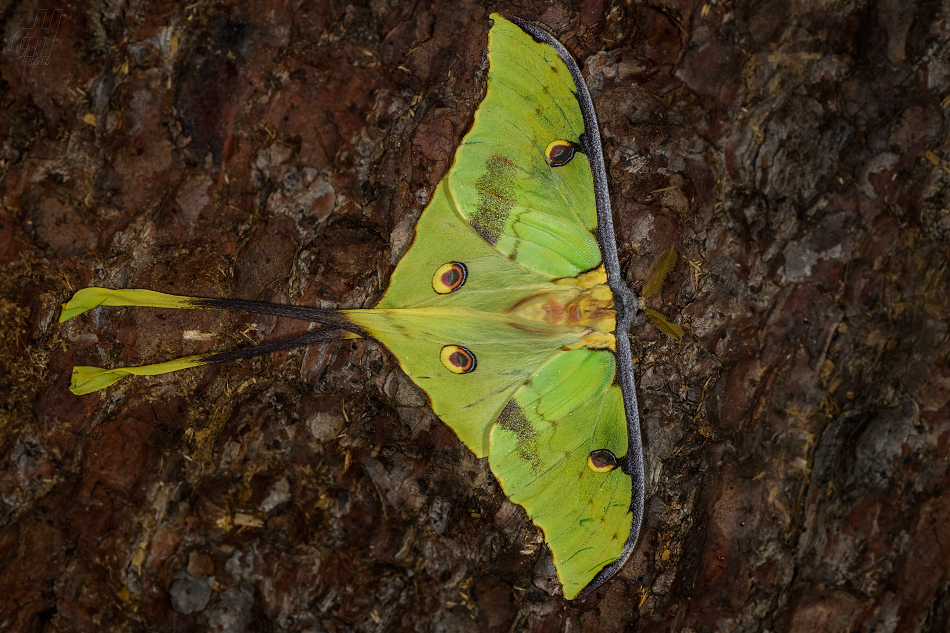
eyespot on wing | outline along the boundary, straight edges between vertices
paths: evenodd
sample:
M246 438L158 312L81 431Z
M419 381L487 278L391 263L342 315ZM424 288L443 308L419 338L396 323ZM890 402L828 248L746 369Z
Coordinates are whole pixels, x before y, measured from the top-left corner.
M447 294L456 291L464 285L467 279L468 273L467 268L464 263L458 262L449 262L439 267L433 276L432 281L432 286L434 291L439 294Z
M457 374L466 374L474 371L477 364L475 356L472 352L464 347L457 345L448 345L443 347L440 353L440 359L443 365L450 371Z

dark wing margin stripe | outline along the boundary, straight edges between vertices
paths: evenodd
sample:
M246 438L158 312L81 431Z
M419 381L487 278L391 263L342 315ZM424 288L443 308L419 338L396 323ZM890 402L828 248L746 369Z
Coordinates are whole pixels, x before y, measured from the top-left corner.
M608 278L608 283L615 298L615 308L618 313L617 326L615 331L616 343L617 380L621 388L627 422L628 450L621 468L632 478L632 497L630 503L632 518L631 532L620 557L602 569L574 599L579 599L599 586L623 566L631 554L638 538L644 508L645 484L642 441L628 332L638 306L637 296L627 287L621 276L601 140L595 113L589 91L577 64L562 44L545 31L519 18L506 15L506 19L515 24L536 41L553 47L570 72L576 88L576 94L586 130L580 137L582 151L587 155L592 172L598 220L597 237Z
M645 500L645 479L642 444L629 338L625 335L616 337L617 380L620 384L627 419L628 449L621 463L622 471L631 477L631 489L630 512L632 516L630 533L619 558L603 568L577 596L575 600L585 596L611 577L626 563L632 553L637 542L641 526Z

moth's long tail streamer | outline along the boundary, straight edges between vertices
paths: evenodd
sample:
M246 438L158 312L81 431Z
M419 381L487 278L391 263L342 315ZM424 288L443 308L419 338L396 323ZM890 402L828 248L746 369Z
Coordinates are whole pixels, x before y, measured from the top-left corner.
M109 369L87 366L74 366L69 389L75 394L80 395L104 389L124 377L132 375L143 376L157 375L218 362L239 360L273 352L335 340L354 335L363 336L363 331L338 312L318 308L242 300L186 297L139 289L117 290L92 287L78 291L68 303L63 306L60 323L99 306L119 306L182 309L212 309L244 312L293 318L322 324L322 327L293 338L268 342L241 349L201 354L165 362L135 367Z

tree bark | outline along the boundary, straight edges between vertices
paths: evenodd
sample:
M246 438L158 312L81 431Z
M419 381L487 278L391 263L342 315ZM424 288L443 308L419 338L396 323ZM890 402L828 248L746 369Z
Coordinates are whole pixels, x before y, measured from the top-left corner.
M648 304L688 329L683 341L670 340L647 324L633 335L648 473L648 508L637 552L618 575L583 601L563 602L541 534L431 409L390 353L373 341L347 340L243 362L121 382L101 394L75 397L67 389L72 365L137 365L303 333L307 325L283 318L103 307L60 326L59 309L75 290L92 285L336 307L371 307L381 297L425 203L446 170L483 94L489 10L477 2L379 2L92 4L65 7L48 56L18 48L42 6L22 1L0 8L5 44L0 69L0 456L0 628L10 631L214 630L219 631L936 631L950 629L950 385L947 266L950 261L950 4L927 0L571 2L530 1L492 6L543 25L580 60L598 111L620 246L631 284L645 276L654 257L672 247L681 258L665 289Z

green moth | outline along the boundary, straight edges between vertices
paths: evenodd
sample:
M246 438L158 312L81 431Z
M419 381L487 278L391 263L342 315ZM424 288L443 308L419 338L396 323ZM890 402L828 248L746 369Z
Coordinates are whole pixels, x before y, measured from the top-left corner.
M563 46L548 33L524 21L494 14L488 49L488 87L470 128L417 224L414 242L394 271L388 290L375 308L337 311L238 300L182 297L145 290L82 289L63 307L61 322L100 305L237 310L304 319L320 324L303 336L244 349L201 355L143 367L109 369L74 367L70 388L77 395L99 390L128 375L151 375L346 337L376 338L395 355L404 371L427 393L433 410L479 458L485 457L506 494L544 531L566 599L574 599L600 585L623 566L638 539L644 504L644 473L640 428L628 331L639 310L639 298L621 279L601 143L591 98L578 66Z

